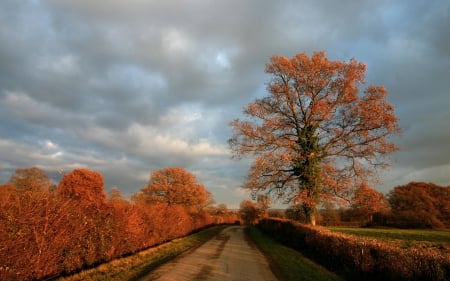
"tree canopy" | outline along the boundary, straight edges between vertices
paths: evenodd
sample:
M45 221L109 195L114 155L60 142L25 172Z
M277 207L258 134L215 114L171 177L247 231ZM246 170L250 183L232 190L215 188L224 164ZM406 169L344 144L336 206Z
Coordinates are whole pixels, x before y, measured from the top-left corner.
M411 182L405 185L398 186L389 192L388 198L392 211L394 222L397 226L404 227L421 227L442 228L446 228L450 227L450 187L440 186L432 183L416 182Z
M148 203L164 203L168 205L181 205L199 210L202 209L212 202L212 197L211 193L207 191L203 185L197 182L196 176L182 168L178 167L169 167L156 171L152 172L148 185L142 189L142 200L144 200Z
M48 175L45 174L42 170L37 167L31 167L27 168L18 168L9 180L9 183L15 186L18 190L23 191L49 191L53 189L54 185Z
M316 52L310 57L305 54L298 54L291 58L274 55L266 66L266 72L272 76L267 87L269 95L255 100L244 109L245 120L236 119L230 123L234 130L229 142L235 157L250 155L255 157L245 185L255 193L263 191L292 204L301 203L306 214L314 224L314 212L324 194L339 195L353 186L358 186L372 179L378 167L384 167L388 164L386 156L397 149L396 145L390 141L389 136L400 132L393 106L386 101L387 90L381 86L368 86L360 93L365 77L366 65L353 59L348 62L328 60L324 52Z
M79 201L80 203L87 204L104 204L106 201L106 195L104 191L104 183L103 176L98 172L83 168L78 169L74 169L71 173L65 174L59 183L56 193L58 197Z

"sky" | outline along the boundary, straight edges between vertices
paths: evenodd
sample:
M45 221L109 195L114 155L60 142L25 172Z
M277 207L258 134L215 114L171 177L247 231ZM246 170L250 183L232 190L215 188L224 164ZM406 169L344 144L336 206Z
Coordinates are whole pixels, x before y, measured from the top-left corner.
M6 183L17 168L37 166L43 170L56 182L66 173L82 166L99 172L104 176L106 192L116 186L127 196L135 193L148 183L150 172L172 166L182 167L196 175L198 180L213 194L215 201L236 209L241 201L251 197L242 187L252 159L233 160L227 141L232 135L231 120L243 117L242 108L257 98L267 95L266 86L270 78L263 70L273 54L291 57L299 53L311 54L315 51L324 51L331 60L348 61L353 58L367 64L366 85L380 85L389 89L388 100L395 108L403 134L393 139L402 149L392 155L390 167L379 174L380 182L373 186L383 192L412 181L423 181L450 186L450 2L446 0L387 0L371 1L299 0L285 1L251 0L204 1L108 0L1 0L0 5L0 183Z

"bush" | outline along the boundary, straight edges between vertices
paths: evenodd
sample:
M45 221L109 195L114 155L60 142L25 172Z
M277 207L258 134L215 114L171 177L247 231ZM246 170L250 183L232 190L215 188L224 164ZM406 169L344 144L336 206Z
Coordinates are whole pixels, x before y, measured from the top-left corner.
M36 189L18 189L14 184L0 185L0 280L40 280L66 274L70 274L95 265L145 249L188 234L213 223L213 218L205 213L193 213L181 205L131 203L118 197L108 202L104 191L102 174L85 169L77 169L63 177L56 191Z
M450 274L450 255L445 255L432 250L416 249L402 249L389 244L369 239L331 232L326 229L304 225L287 220L271 219L264 219L258 224L259 228L284 244L301 252L332 270L339 273L349 280L431 280L439 281L449 280Z

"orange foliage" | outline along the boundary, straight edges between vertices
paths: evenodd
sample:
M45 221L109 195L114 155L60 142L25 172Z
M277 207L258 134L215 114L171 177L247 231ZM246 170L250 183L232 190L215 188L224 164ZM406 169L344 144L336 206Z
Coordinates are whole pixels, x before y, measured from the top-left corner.
M103 185L103 178L100 173L86 169L75 169L71 173L64 175L57 188L55 195L58 200L68 206L64 228L70 233L71 239L60 249L65 259L63 265L64 272L71 272L77 269L94 264L100 261L108 260L111 256L111 246L110 244L113 233L111 212L106 203L106 197Z
M103 182L103 178L100 173L86 169L76 169L71 173L67 174L63 177L58 186L56 193L58 197L66 199L76 200L84 203L101 204L105 202L106 198L104 191Z
M245 200L241 202L240 207L239 213L241 218L245 224L247 224L254 225L261 217L261 210L259 209L257 204L249 200Z
M198 183L195 176L191 173L182 168L176 167L170 167L156 171L152 173L148 184L142 191L143 199L149 203L164 203L168 205L180 205L197 211L201 210L209 204L211 200L211 194L207 191L203 185Z
M44 276L59 274L62 270L63 257L60 250L69 242L73 234L66 226L69 208L67 204L60 202L49 192L25 191L20 191L10 188L4 190L5 186L0 186L0 193L2 198L0 208L0 280L27 280L40 278Z
M351 208L353 211L353 215L360 218L365 221L371 223L373 218L372 216L376 213L389 211L389 204L385 196L380 192L372 188L366 184L362 184L355 192L353 199L351 203Z
M143 202L130 202L123 198L119 189L112 189L107 201L103 187L103 179L100 173L86 169L77 169L62 178L55 193L52 189L33 188L39 186L40 179L48 178L40 171L36 180L32 176L20 177L14 176L12 182L19 185L7 184L0 185L0 280L41 280L76 271L162 243L171 239L183 236L193 231L214 223L214 218L206 212L195 212L181 204L170 205L163 203L147 204ZM16 181L17 178L24 179L27 181ZM19 174L27 170L23 168Z
M235 156L254 155L255 159L249 173L246 187L256 192L264 191L293 204L301 203L312 223L317 204L328 195L338 195L340 190L350 189L359 178L370 179L373 175L374 167L383 167L387 165L385 156L397 149L396 145L389 141L389 135L400 133L393 107L385 100L388 90L379 86L368 86L361 95L358 90L364 82L366 66L352 58L349 62L330 61L323 52L316 52L310 58L305 54L298 54L291 58L273 56L266 67L266 72L273 76L268 85L269 96L251 102L244 110L247 120L237 119L231 122L234 132L229 142Z
M18 190L25 191L51 191L54 187L49 177L40 169L36 167L29 168L20 168L16 170L14 175L11 176L9 183L15 186Z
M421 280L446 281L450 275L450 256L434 249L410 248L405 249L380 240L365 238L337 233L318 227L313 227L286 220L274 219L263 219L258 225L264 232L288 246L300 251L305 255L332 270L339 273L346 280L397 280Z
M389 201L392 211L392 216L390 224L403 227L420 227L443 228L450 228L450 187L443 187L431 183L415 182L411 182L406 185L395 187L388 195Z

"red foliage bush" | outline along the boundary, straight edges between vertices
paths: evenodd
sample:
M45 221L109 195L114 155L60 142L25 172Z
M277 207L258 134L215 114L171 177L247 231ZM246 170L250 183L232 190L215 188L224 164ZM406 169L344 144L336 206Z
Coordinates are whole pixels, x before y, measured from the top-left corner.
M39 280L70 273L141 250L190 233L213 223L214 219L206 213L193 213L181 205L131 203L119 197L107 202L103 184L103 178L99 173L85 169L77 169L63 177L55 193L50 190L25 190L16 188L13 184L0 185L0 280Z
M430 250L418 249L402 249L386 243L332 232L322 228L308 226L286 220L274 219L263 219L258 225L262 230L288 246L300 251L318 262L333 270L342 274L348 280L415 280L444 281L450 279L450 256Z

